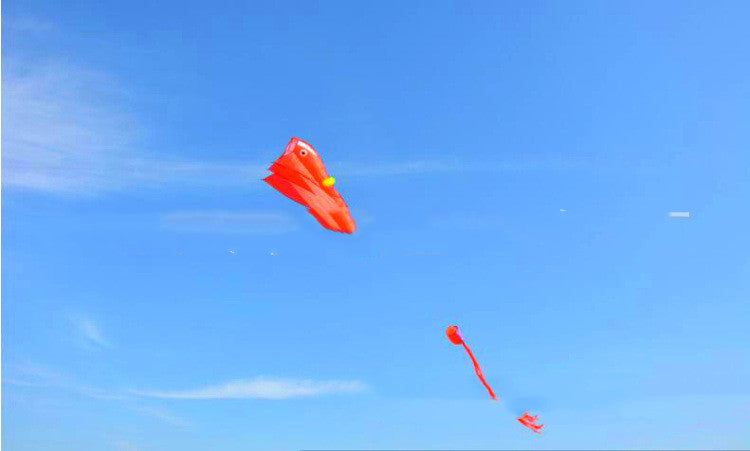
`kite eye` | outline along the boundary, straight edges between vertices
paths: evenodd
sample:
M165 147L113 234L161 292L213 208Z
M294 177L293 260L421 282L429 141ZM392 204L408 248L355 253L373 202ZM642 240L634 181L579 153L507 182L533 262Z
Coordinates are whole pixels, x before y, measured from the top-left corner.
M300 155L304 157L305 156L307 156L308 152L307 150L303 149L301 150L300 151Z

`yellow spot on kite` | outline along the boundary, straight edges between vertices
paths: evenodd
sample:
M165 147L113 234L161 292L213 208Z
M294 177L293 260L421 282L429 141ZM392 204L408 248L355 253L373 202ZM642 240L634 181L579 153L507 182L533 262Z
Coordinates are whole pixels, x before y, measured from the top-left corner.
M333 186L335 182L335 178L333 177L327 177L329 178L324 179L322 183L324 186L329 187Z

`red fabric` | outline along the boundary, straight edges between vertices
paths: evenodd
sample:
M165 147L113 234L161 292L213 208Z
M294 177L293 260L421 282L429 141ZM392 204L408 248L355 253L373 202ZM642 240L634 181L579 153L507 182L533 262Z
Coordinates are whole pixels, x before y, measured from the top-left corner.
M284 153L271 165L270 170L273 174L263 179L271 186L289 198L307 207L310 214L315 217L322 226L330 230L352 234L356 229L356 224L351 215L347 206L342 197L333 186L324 186L323 181L330 177L319 155L310 144L295 137L291 139Z
M537 434L541 434L541 430L543 429L544 425L538 425L537 422L538 416L532 416L526 411L521 417L517 419L520 423L528 428Z
M493 390L484 377L481 368L469 347L463 342L463 346L469 355L473 363L476 374L483 384L488 391L492 399L496 401L498 400Z
M472 360L476 374L489 393L493 400L497 401L497 397L491 387L487 382L483 375L481 368L472 352L461 336L458 326L452 325L446 329L446 334L451 342L456 345L462 345Z

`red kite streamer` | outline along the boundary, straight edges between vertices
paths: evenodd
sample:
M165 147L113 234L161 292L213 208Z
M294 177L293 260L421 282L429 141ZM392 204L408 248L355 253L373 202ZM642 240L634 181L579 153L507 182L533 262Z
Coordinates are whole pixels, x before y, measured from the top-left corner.
M458 326L452 325L447 328L446 334L451 342L456 345L462 345L472 360L476 374L488 391L492 399L496 401L498 400L494 392L485 379L478 363L472 352L463 339L459 331Z
M537 434L541 434L541 431L545 424L539 425L537 424L538 416L531 416L527 411L521 417L516 420Z
M320 157L310 144L295 137L290 140L283 155L274 162L270 169L273 174L263 180L290 199L307 207L310 214L315 217L322 226L330 230L351 234L356 230L356 225L343 198L334 187L335 179L329 175Z

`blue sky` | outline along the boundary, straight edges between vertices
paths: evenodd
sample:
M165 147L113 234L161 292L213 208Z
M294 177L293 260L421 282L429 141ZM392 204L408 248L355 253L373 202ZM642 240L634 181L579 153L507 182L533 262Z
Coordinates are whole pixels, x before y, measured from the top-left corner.
M576 2L409 3L147 2L14 0L2 4L2 441L3 449L495 449L750 448L750 408L750 306L750 209L750 68L746 2ZM310 141L321 154L360 227L352 237L327 231L301 208L259 181L293 135ZM451 323L459 324L502 402L491 404L462 350L449 344L443 331ZM539 414L548 432L535 437L513 419L527 409ZM691 219L669 219L669 211L690 211Z

